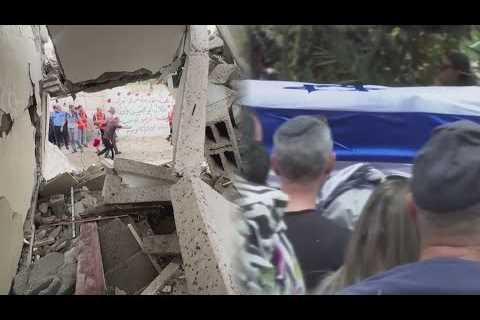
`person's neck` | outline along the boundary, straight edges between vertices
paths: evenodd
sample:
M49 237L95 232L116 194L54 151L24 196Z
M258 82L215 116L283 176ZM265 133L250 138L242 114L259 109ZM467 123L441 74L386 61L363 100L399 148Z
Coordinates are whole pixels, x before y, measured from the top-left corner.
M289 212L295 212L315 209L316 205L316 200L319 187L318 188L318 183L315 183L303 185L292 183L282 183L282 191L288 195L288 205L286 211Z
M480 262L480 245L466 246L439 245L429 245L421 250L420 259L421 261L436 258L459 258L467 260L478 261Z

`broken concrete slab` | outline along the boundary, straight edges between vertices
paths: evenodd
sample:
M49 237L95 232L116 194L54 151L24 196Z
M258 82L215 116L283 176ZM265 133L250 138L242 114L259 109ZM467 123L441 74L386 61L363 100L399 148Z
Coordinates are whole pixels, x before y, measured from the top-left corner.
M97 198L94 197L88 194L85 194L83 199L80 201L83 205L85 209L92 209L96 207L97 205Z
M148 258L143 252L140 251L135 254L124 261L121 261L115 268L108 271L105 274L106 281L109 286L115 286L129 294L135 294L144 288L155 278L158 273Z
M170 184L166 185L159 185L143 187L131 187L121 186L116 189L108 193L105 193L104 200L104 204L120 204L148 202L166 202L170 201Z
M77 246L78 250L75 293L77 295L103 295L106 291L106 283L104 273L99 236L96 222L82 224L80 228L80 240ZM73 260L72 258L69 253L68 260Z
M185 48L186 58L178 92L176 108L174 112L180 116L174 117L173 132L173 141L174 145L173 160L176 172L180 174L187 172L197 176L201 174L201 165L204 160L204 148L205 138L204 134L197 134L205 131L205 119L207 99L209 58L208 53L208 35L207 26L203 25L191 25L187 35Z
M50 180L41 186L39 193L42 197L46 197L57 194L65 194L69 193L71 187L77 185L78 183L77 179L73 177L70 173L64 173Z
M102 196L105 200L105 198L114 197L116 193L120 190L122 183L122 178L119 176L114 174L110 174L106 176L104 185L102 191Z
M71 294L73 291L73 286L75 282L75 275L76 265L71 263L65 263L63 255L59 253L50 253L40 259L34 264L17 275L14 282L14 293L18 295L58 295Z
M237 240L235 226L232 216L236 209L235 205L227 201L199 178L186 175L172 187L171 191L178 237L181 249L186 277L190 294L230 294L238 292L233 276L234 272L233 255L236 251Z
M114 169L123 179L122 181L126 184L136 186L136 185L131 183L125 178L124 173L130 174L143 177L150 178L157 180L162 180L173 183L179 180L171 166L161 165L154 165L138 161L121 158L117 158L114 162Z
M134 294L139 290L145 287L154 279L157 274L156 270L147 256L142 250L126 225L119 219L115 219L103 224L99 228L99 236L106 281L108 286L116 287L127 292L129 294Z
M214 35L210 35L212 36L209 36L209 44L208 49L210 50L214 50L220 48L221 48L224 46L224 42L223 41L220 37Z
M100 223L98 232L101 246L102 260L104 265L105 273L117 266L121 261L125 260L141 250L137 243L124 223L119 219L117 218L107 222Z
M144 252L148 254L154 254L160 256L179 255L181 254L180 247L176 233L171 233L173 234L161 235L150 236L142 238Z

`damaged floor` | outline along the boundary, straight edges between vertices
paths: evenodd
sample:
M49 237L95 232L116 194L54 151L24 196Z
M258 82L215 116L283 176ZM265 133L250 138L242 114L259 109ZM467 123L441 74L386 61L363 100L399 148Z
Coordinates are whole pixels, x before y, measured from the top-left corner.
M158 166L136 161L120 159L115 162L103 158L100 163L95 164L80 172L62 173L42 184L34 217L34 237L32 237L30 225L32 217L27 217L24 228L25 240L18 272L12 288L12 295L49 295L88 294L127 295L142 294L150 295L187 294L185 275L181 263L181 257L172 206L168 198L149 198L145 201L131 203L119 200L115 203L106 202L103 195L117 187L126 189L132 195L139 189L169 187L174 179L170 173L171 169L169 165ZM110 185L107 175L118 177L123 182L117 186Z

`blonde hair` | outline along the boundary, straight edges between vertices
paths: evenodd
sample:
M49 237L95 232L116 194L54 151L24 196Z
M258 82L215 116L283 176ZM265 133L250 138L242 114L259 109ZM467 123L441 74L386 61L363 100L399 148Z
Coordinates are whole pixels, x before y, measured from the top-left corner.
M377 187L368 200L356 225L348 246L346 252L344 264L338 271L324 278L317 291L321 294L330 294L377 274L397 266L418 260L420 248L420 242L416 226L407 211L407 195L409 191L409 179L402 178L393 180L387 180Z

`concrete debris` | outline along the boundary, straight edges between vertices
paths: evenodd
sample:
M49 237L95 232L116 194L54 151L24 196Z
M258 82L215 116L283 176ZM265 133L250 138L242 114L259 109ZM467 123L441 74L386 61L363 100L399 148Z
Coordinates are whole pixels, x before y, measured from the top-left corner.
M160 291L163 293L171 293L172 291L172 286L168 285L167 285Z
M49 239L39 240L41 241L36 241L34 245L34 248L38 248L46 245L51 245L49 244L55 243L55 239L51 238L47 238Z
M71 163L63 152L56 146L47 140L45 143L45 165L42 174L48 184L52 180L64 175L67 174L78 172L78 168L77 168ZM56 189L53 193L62 193L62 191L58 192ZM48 189L43 192L49 193ZM71 181L66 181L67 184ZM70 184L66 187L69 188Z
M85 194L84 198L81 201L82 204L84 205L85 209L92 209L96 207L97 205L97 199L94 197L88 194Z
M161 165L154 165L138 161L120 158L116 158L113 165L118 175L122 177L122 182L130 186L144 186L148 185L149 181L143 181L139 178L149 178L150 180L154 180L155 184L164 184L168 182L175 183L178 179L172 167L167 165L170 163L165 163Z
M209 50L214 50L220 48L221 48L224 46L224 42L223 41L220 37L213 35L212 34L209 38Z
M40 203L38 207L38 209L41 213L43 216L47 215L49 206L48 203Z
M59 253L51 253L40 259L37 262L17 275L14 280L13 292L17 295L59 295L72 294L75 282L76 265L71 263L65 263L63 254Z
M54 195L50 197L50 200L49 205L53 212L55 216L60 218L61 217L65 214L66 210L65 197L63 194L57 194L59 195Z
M193 294L230 294L238 292L233 277L233 254L236 250L236 238L231 237L236 233L230 212L234 212L235 206L198 178L194 177L184 176L179 182L172 187L172 202L175 213L175 222L181 250L189 292ZM201 277L198 270L202 270Z
M54 238L58 237L61 231L62 231L62 227L60 226L59 226L56 228L51 232L50 231L49 238ZM44 231L48 231L46 230L41 230Z
M74 207L75 205L75 214L79 216L80 216L84 213L86 209L84 203L82 202L75 202Z
M112 178L116 176L108 175L106 178L103 190L104 202L106 204L123 204L141 202L166 202L170 201L170 193L169 191L171 184L162 184L150 186L132 187L125 186L120 183L121 179L120 177Z
M218 64L209 75L209 82L215 84L220 84L224 85L229 83L232 80L237 80L240 76L240 71L239 67L233 64Z
M37 232L36 232L35 236L35 240L42 240L46 236L48 231L46 230L41 230Z

